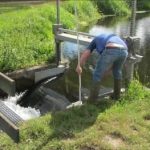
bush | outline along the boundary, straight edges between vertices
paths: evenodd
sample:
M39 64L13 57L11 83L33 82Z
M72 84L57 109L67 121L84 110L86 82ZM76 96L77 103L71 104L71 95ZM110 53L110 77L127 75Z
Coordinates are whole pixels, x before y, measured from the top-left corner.
M148 0L138 0L137 3L137 10L150 10L150 1Z
M137 9L138 11L143 10L150 10L150 1L148 0L137 0ZM125 1L130 7L131 10L132 8L132 2L134 1L129 0L125 0Z
M146 91L141 83L137 80L133 80L130 84L128 90L127 88L127 93L126 91L124 99L129 101L136 100L140 100L144 98L147 92Z
M99 9L99 11L100 11L105 14L114 15L119 15L121 16L128 15L132 12L130 12L128 4L123 0L94 0L96 3Z
M77 16L80 21L80 23L87 22L85 23L89 22L92 22L98 19L99 17L100 19L100 14L98 14L98 11L96 5L89 0L83 1L79 1L77 2L73 0L69 0L65 2L64 2L62 6L69 12L74 15L76 15L75 9L77 8Z

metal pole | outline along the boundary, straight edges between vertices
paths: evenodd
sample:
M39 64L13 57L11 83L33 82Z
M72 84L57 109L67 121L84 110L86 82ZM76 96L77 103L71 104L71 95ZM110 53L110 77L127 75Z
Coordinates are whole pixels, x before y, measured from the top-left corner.
M58 0L56 1L57 9L57 24L61 23L60 22L60 1Z
M59 30L62 34L62 32L74 35L77 35L77 31L67 29L59 28ZM82 32L78 32L79 35L88 36L90 38L96 37L93 35L91 35L87 33Z
M55 40L56 48L56 63L58 67L60 60L61 62L61 53L60 55L61 51L60 53L61 46L60 42ZM60 22L60 1L58 0L56 0L56 4L57 8L55 9L57 9L57 13L56 22L57 26L59 26ZM58 32L58 28L57 27L57 32L56 35Z
M79 28L79 23L78 16L78 12L77 7L78 9L78 3L75 3L75 9L76 23L76 31L77 39L77 43L78 57L78 64L80 64L80 55L79 42L79 32L78 34ZM81 94L81 75L79 75L79 101L82 105Z
M132 0L132 12L131 21L130 34L131 36L135 36L135 26L136 14L136 10L137 0Z

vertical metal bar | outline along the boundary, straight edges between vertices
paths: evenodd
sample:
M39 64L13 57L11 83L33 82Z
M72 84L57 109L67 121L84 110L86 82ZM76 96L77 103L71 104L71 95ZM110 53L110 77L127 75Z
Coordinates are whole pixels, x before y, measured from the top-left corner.
M57 9L57 24L61 23L60 22L60 1L58 0L56 1Z
M135 36L135 26L136 14L136 10L137 0L132 0L132 10L131 23L130 32L130 36Z
M55 40L55 44L56 48L55 46L56 52L56 63L58 67L60 60L61 62L61 57L60 52L61 46L60 42L59 42ZM57 11L57 15L56 19L57 29L56 34L58 34L58 27L60 23L60 1L58 0L56 0L56 4L57 8L56 7Z
M78 9L77 11L78 7L78 3L76 1L75 3L75 9L76 23L76 30L77 40L77 44L78 58L78 65L80 62L80 54L79 43L80 45L79 40L79 24L78 13ZM81 75L79 75L79 101L82 105L81 94Z
M61 49L60 42L56 42L56 65L58 66L61 60L61 56L60 49Z

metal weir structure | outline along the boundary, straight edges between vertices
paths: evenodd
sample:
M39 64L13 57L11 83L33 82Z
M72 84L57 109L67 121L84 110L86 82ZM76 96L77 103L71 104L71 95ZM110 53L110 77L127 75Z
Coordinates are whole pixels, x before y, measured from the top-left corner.
M28 78L32 79L34 85L36 86L37 83L41 82L46 79L53 77L64 72L65 70L65 65L63 68L59 68L59 64L64 64L61 57L61 43L65 41L76 43L87 46L92 40L94 36L87 33L76 31L65 29L64 29L62 24L60 22L60 0L56 0L57 13L57 17L56 24L53 25L53 31L55 39L56 62L56 67L51 69L48 67L43 68L45 69L37 68L36 68L31 71L30 69L23 72L23 77L25 76ZM7 134L13 138L15 142L19 142L19 123L25 121L21 118L4 104L3 101L0 101L0 126ZM136 37L134 31L136 12L136 0L132 0L134 8L132 12L131 30L130 34L132 34L128 37L125 37L126 41L127 39L130 44L129 45L129 60L133 61L138 62L142 57L136 54L136 52L139 48L140 38ZM0 72L0 89L6 93L10 96L15 96L17 84L14 78L12 78L6 74ZM133 65L129 64L129 79L132 79L133 67ZM105 91L101 96L104 96L110 94L110 92L106 93ZM53 101L57 99L55 99L52 97ZM57 100L60 100L59 97ZM30 76L28 75L31 74Z

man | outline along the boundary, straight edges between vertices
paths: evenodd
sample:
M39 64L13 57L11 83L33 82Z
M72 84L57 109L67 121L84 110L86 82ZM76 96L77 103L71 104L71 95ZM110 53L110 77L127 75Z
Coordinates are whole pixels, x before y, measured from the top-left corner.
M111 68L112 68L114 80L114 92L112 96L113 99L119 99L120 97L121 84L122 74L122 68L124 63L126 59L128 54L127 50L127 46L125 42L118 36L114 34L102 34L100 35L95 37L89 45L84 51L81 56L80 61L77 66L76 68L76 72L80 75L82 74L82 67L86 62L86 61L90 56L94 49L95 50L96 50L100 56L96 64L96 66L93 73L93 77L92 84L90 92L89 101L92 102L96 101L97 100L100 86L100 82L102 79L106 71L107 71Z

